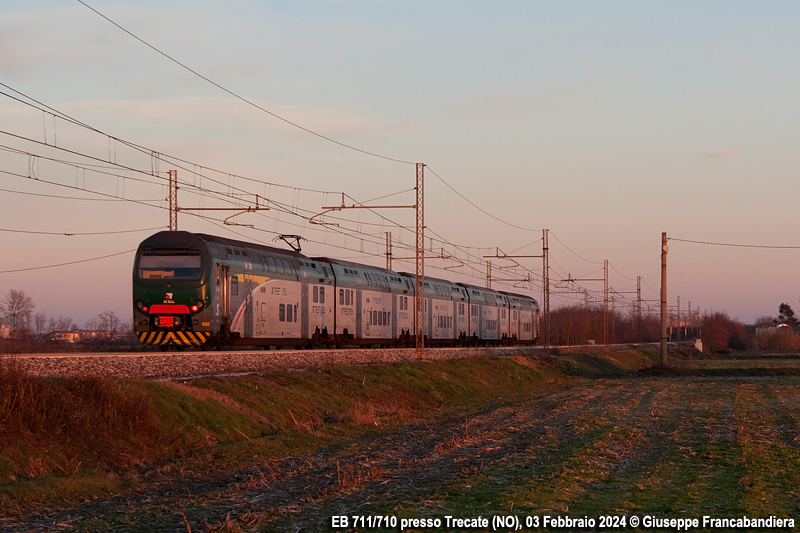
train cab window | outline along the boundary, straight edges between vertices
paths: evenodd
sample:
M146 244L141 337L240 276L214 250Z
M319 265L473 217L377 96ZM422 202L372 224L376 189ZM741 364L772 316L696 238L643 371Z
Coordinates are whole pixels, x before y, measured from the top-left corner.
M138 274L140 279L183 279L188 280L202 278L202 260L200 252L167 253L145 252L139 256L138 267Z
M235 296L238 295L238 276L233 276L231 279L231 287L230 292L231 290L231 295Z

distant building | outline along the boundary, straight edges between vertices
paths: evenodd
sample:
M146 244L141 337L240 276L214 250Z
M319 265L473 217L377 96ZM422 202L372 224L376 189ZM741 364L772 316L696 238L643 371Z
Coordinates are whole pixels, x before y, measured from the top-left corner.
M121 340L125 335L103 330L71 330L69 331L57 331L51 332L48 336L48 341L72 343L98 341L96 340Z

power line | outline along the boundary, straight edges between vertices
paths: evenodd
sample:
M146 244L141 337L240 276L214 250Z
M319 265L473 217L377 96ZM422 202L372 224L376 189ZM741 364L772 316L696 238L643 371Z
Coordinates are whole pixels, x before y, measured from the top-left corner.
M700 241L672 238L671 237L666 240L672 240L680 242L692 243L697 244L718 246L765 249L800 249L800 246L784 246L762 245L740 244Z
M259 105L227 88L205 76L152 45L90 6L82 0L76 0L101 17L127 34L184 69L237 99L259 110L296 128L322 139L343 147L366 155L404 164L416 164L416 163L387 156L365 150L339 141L293 122Z
M69 196L45 194L11 190L0 188L0 192L32 196L50 198L71 200L90 201L113 202L124 202L129 200L122 198L88 198ZM12 175L18 177L27 178L27 176L2 170L0 170L0 173ZM156 199L152 200L141 200L144 202L158 202L163 200L161 199Z
M18 230L14 229L0 228L0 232L43 235L74 236L86 236L109 235L143 232L146 231L153 231L165 228L162 225L161 227L137 229L131 230L107 231L105 232L50 232L27 230Z
M437 178L452 191L472 206L491 218L501 223L513 228L525 231L542 231L538 230L522 227L508 222L495 216L477 205L455 189L428 166L426 165L427 170Z
M122 255L137 251L135 249L125 251L107 255L98 257L74 261L50 265L35 267L24 268L20 269L4 270L0 271L0 274L23 272L30 271L53 268L89 262Z

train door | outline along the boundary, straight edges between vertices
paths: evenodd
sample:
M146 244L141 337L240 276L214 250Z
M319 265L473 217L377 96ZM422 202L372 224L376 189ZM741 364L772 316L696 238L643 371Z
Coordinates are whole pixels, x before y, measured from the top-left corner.
M301 285L300 312L301 338L305 339L310 338L309 331L309 288L307 272L303 271L301 281Z
M357 339L363 338L363 297L362 288L357 284L356 293L356 331L355 335Z
M480 305L470 303L469 306L470 311L469 322L470 327L469 332L470 336L481 338L482 334L480 327L481 322L480 317Z
M391 295L391 337L395 340L398 336L398 295L393 293Z
M253 325L254 321L253 302L253 296L254 282L252 274L243 274L243 288L245 292L244 313L244 338L253 338Z
M222 266L222 285L221 289L222 315L222 323L223 335L228 336L230 329L230 282L231 284L230 275L230 266Z

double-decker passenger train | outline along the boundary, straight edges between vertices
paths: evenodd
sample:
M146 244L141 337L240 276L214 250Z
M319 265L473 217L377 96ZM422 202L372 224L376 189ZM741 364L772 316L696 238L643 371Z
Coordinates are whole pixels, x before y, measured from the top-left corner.
M273 346L390 345L413 345L415 334L415 276L411 274L330 258L309 258L302 253L210 235L180 231L162 231L140 243L134 262L133 282L134 326L140 341L147 345L217 347L233 345ZM539 306L534 298L426 276L424 286L424 329L426 344L491 343L536 343L539 331Z

